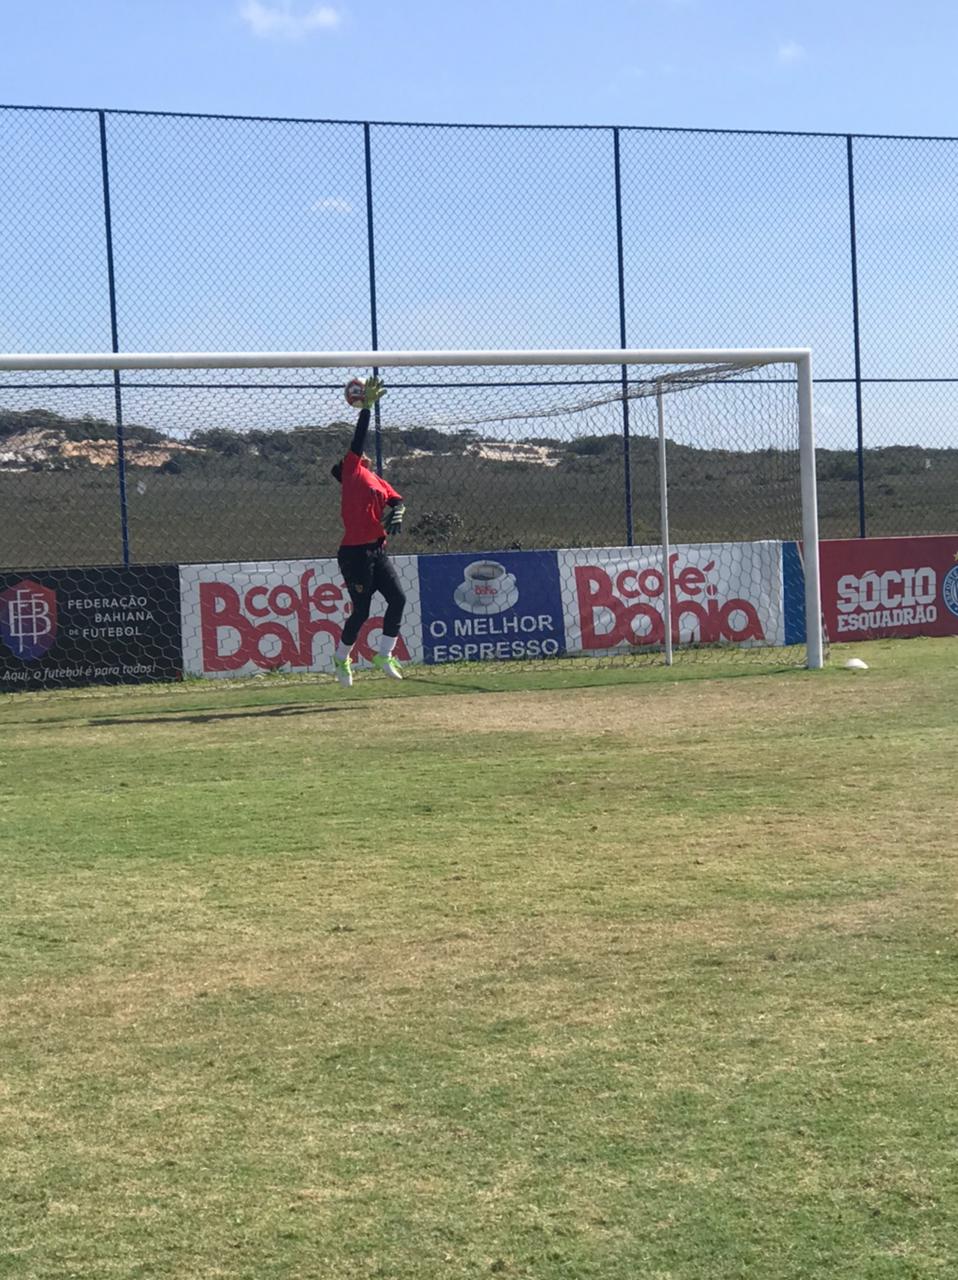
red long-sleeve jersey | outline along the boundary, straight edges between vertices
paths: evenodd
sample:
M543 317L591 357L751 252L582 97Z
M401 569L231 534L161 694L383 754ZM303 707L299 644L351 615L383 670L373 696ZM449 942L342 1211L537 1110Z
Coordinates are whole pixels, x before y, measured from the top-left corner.
M382 515L387 504L402 501L402 497L396 490L369 468L363 456L363 447L370 420L370 411L364 408L359 415L350 449L339 466L341 485L341 512L344 528L342 546L347 547L367 545L385 541L386 534L382 524Z
M344 527L343 546L355 546L383 541L386 536L382 523L383 512L389 501L401 501L401 495L383 479L370 469L363 458L350 451L342 461L341 515Z

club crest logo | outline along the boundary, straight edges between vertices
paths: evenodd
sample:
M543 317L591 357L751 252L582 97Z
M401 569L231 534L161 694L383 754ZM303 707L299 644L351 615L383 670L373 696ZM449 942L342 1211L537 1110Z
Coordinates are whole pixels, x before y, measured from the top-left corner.
M42 657L55 643L57 632L57 604L55 591L30 580L24 580L0 594L0 639L20 661L30 661Z
M514 575L508 572L505 566L495 560L476 560L466 566L462 583L455 589L454 598L458 607L465 612L476 615L491 615L501 613L515 606L519 598L519 592Z
M954 616L958 617L958 563L946 573L942 583L942 598L946 607Z

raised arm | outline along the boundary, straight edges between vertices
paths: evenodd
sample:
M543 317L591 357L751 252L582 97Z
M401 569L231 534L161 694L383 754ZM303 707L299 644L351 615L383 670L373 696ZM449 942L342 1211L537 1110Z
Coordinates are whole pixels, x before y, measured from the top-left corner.
M364 449L365 440L370 421L370 411L386 392L381 380L377 377L371 377L365 380L363 406L359 414L350 449L356 456L362 456Z
M366 436L370 421L370 409L364 408L360 411L350 447L350 451L360 457L363 455Z

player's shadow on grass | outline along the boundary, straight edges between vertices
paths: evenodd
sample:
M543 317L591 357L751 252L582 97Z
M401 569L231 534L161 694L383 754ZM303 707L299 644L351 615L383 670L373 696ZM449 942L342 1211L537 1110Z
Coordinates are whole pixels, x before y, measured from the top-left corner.
M279 717L328 713L338 713L363 709L363 702L354 702L332 705L294 704L268 707L231 710L211 710L188 714L172 709L167 715L92 718L88 721L89 727L103 727L150 724L202 724L220 720L230 720L255 717Z

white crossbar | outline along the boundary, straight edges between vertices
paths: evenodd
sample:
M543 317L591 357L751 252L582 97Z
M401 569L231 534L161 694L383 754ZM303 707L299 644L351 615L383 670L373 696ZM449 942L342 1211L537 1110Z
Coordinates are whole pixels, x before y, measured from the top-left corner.
M811 354L807 348L769 348L765 349L613 349L433 351L279 352L230 352L16 353L0 354L0 371L36 371L217 368L364 368L409 366L606 365L721 364L740 366L775 363L801 363Z

